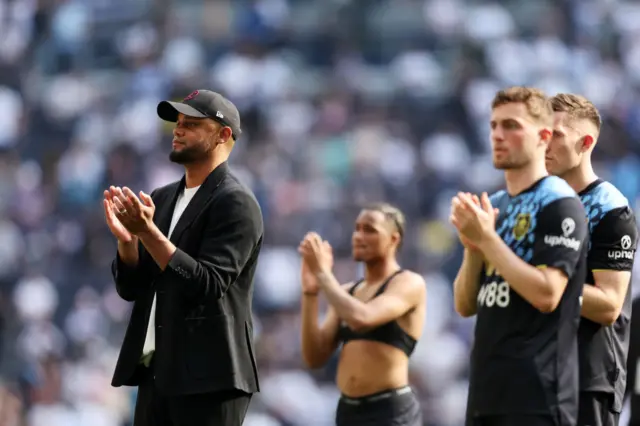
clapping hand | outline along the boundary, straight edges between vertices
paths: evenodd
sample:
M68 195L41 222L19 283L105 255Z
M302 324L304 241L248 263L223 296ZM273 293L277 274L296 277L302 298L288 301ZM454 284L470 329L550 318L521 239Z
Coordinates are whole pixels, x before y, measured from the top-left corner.
M141 191L140 194L140 199L127 187L122 188L111 186L109 190L105 191L103 203L107 224L114 235L119 240L126 243L132 241L135 236L149 230L153 224L153 218L155 211L155 206L150 196Z
M451 223L455 226L458 231L462 243L468 248L472 250L477 250L480 243L495 230L495 221L499 210L493 208L487 194L483 193L481 199L474 195L467 193L458 193L452 200L452 210L450 218Z
M303 257L301 264L301 278L302 290L304 294L313 295L318 294L319 290L318 280L317 280L316 276L312 273L307 261Z
M328 242L323 240L317 233L311 232L306 235L299 247L299 251L303 258L303 267L306 267L311 274L318 274L322 272L326 272L331 271L333 264L333 258L332 249Z
M113 235L122 243L129 243L134 240L135 236L128 231L120 221L118 218L117 212L120 208L116 206L116 201L120 195L124 198L122 191L119 187L111 186L109 190L105 190L104 193L103 205L105 213L106 222Z

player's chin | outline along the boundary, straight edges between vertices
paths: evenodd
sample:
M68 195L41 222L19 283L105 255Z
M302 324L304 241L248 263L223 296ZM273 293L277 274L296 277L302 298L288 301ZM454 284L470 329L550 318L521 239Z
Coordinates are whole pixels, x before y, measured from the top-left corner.
M546 165L546 168L548 173L553 176L557 176L561 177L565 175L570 169L565 167L560 167L559 168L557 164L554 164L550 165Z
M510 160L504 159L495 159L494 157L494 167L499 170L506 170L519 169L525 166L526 166L527 162L518 162Z
M546 167L547 173L551 176L561 176L563 175L562 171L560 171L551 167Z
M187 164L193 162L193 154L186 149L181 149L177 150L173 148L169 155L169 159L174 163L179 164Z
M495 168L499 170L507 170L513 168L510 162L502 160L494 159L493 163Z
M559 170L555 161L549 159L545 159L545 165L547 172L551 175L557 175L561 174L561 171Z
M352 259L357 262L364 262L367 260L366 256L361 252L363 251L354 249L352 252Z

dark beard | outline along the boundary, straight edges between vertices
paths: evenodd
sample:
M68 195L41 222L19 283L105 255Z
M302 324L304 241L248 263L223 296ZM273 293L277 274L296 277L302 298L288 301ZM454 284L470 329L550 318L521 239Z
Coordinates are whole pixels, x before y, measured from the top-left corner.
M207 157L210 149L206 149L200 145L195 147L186 147L179 151L173 150L170 152L169 157L170 161L179 164L184 165L199 162Z

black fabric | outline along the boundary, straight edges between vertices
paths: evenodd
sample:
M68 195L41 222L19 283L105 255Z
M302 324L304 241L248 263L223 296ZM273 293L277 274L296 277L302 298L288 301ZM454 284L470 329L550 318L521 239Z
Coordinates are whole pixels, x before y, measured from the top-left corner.
M613 411L614 403L614 395L610 393L600 392L581 392L580 397L579 408L578 425L591 426L618 426L620 414Z
M576 269L581 263L584 252L580 248L587 246L588 238L588 228L584 222L585 210L576 197L567 197L552 202L543 207L536 215L537 224L531 226L534 236L531 259L527 259L526 253L521 257L532 265L559 269L568 277L573 277ZM564 228L567 220L573 223L574 230ZM527 247L524 243L522 248Z
M370 402L366 402L366 397L362 398L358 398L359 404L347 403L343 397L339 402L336 414L336 426L423 426L422 413L420 405L414 393L410 390L402 394L391 393L388 397Z
M141 381L138 390L135 409L133 426L241 426L248 410L251 395L237 390L233 390L191 395L167 396L160 393L155 386L153 374L153 368L147 368L141 367L140 377Z
M480 417L474 418L467 422L466 426L556 426L558 425L551 416L539 415L517 415L504 415ZM581 425L584 426L591 426L589 425Z
M640 298L636 298L632 304L632 311L630 331L630 343L627 363L628 375L628 380L626 386L626 393L630 399L630 417L629 426L640 426L640 383L636 380L639 373L638 366L640 363Z
M633 267L638 234L635 216L626 199L615 186L605 181L597 180L579 194L587 214L590 233L590 244L587 261L588 270L586 285L596 285L593 272L598 270L621 271L631 271ZM580 387L582 392L605 392L614 396L612 410L618 413L622 411L623 399L627 377L626 365L629 348L629 340L631 317L631 286L629 284L620 314L612 325L605 326L585 318L581 319L578 336L580 363Z
M373 329L360 333L354 331L344 324L339 327L338 334L339 341L346 343L353 340L369 340L387 344L401 350L409 357L415 348L417 341L411 336L394 320ZM384 293L390 282L399 274L404 270L398 270L386 279L374 295L374 298ZM363 282L362 280L357 282L350 288L349 293L353 295L358 285Z
M229 172L227 164L223 163L212 172L199 189L176 224L170 239L177 249L165 269L161 271L151 256L141 246L138 265L134 268L124 268L120 259L114 260L112 267L117 293L125 300L133 302L133 308L112 381L113 386L136 386L140 383L135 374L141 358L154 295L156 293L155 340L156 386L166 395L184 395L236 389L249 393L258 392L259 385L253 338L252 299L255 273L263 235L263 226L260 208L253 194ZM184 179L154 191L152 197L156 206L154 221L162 233L167 235L176 202L185 185Z
M586 276L586 259L588 235L584 208L574 191L561 178L547 177L528 190L512 197L503 190L492 196L492 205L499 206L500 212L496 224L496 230L506 245L525 262L533 266L560 269L569 279L559 304L552 312L542 312L516 292L493 265L485 263L480 279L477 301L477 315L474 344L471 355L468 406L470 417L522 415L531 416L549 416L560 421L562 426L574 426L577 418L579 396L577 334L580 318L580 299Z
M589 270L597 270L631 271L633 267L637 245L638 233L635 215L629 205L609 210L593 225L590 239L591 243L588 256Z

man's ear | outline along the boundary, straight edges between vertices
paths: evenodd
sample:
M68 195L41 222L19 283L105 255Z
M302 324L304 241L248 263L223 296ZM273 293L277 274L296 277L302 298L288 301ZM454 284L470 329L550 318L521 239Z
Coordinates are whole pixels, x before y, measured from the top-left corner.
M401 236L399 232L398 231L394 231L391 235L391 239L393 244L399 245L401 241Z
M232 131L230 127L226 126L225 126L223 127L222 127L218 135L218 139L217 143L220 144L224 144L232 140Z
M540 130L539 135L542 141L546 142L544 143L549 143L551 140L553 134L551 130L547 128L544 128Z
M593 136L589 135L585 135L582 139L581 144L582 142L581 151L581 152L585 152L587 151L595 145L595 140Z

